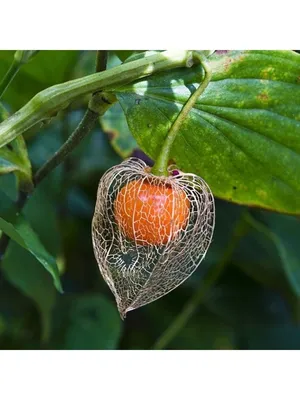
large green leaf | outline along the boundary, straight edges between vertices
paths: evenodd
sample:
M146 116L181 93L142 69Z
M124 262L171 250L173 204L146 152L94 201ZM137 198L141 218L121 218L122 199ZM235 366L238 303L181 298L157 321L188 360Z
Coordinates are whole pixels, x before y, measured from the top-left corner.
M178 134L171 152L171 157L183 171L199 174L207 181L216 196L233 202L261 207L294 214L300 214L300 55L291 51L232 51L212 54L208 59L213 72L212 81L197 102ZM196 66L190 69L184 68L156 75L116 90L118 98L126 115L129 127L141 148L155 160L158 155L163 141L173 121L184 104L203 78L204 72L201 66Z
M28 223L23 215L16 210L10 199L6 196L4 192L0 191L0 196L1 200L0 205L0 230L6 234L18 244L30 252L43 266L50 274L52 276L55 287L60 291L62 291L57 264L53 256L49 254L41 242L39 238ZM44 220L45 225L48 220ZM45 215L44 218L48 218Z

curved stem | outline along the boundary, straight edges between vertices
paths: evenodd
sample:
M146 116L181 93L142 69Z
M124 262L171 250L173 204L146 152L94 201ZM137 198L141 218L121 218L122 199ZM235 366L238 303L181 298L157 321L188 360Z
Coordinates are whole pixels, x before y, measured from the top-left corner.
M204 91L208 85L210 81L212 76L212 72L205 56L197 52L193 53L194 57L198 58L202 65L205 71L205 75L204 79L197 89L189 98L179 113L176 119L171 127L165 140L161 151L153 167L151 172L155 175L163 175L168 176L167 168L170 157L170 152L175 139L179 130L199 97Z
M158 350L166 348L167 346L184 327L203 300L208 291L218 279L231 259L233 253L240 239L245 233L248 226L243 214L237 223L234 229L231 240L221 260L211 271L205 280L203 280L199 288L185 305L183 309L173 322L158 339L153 346L153 349Z

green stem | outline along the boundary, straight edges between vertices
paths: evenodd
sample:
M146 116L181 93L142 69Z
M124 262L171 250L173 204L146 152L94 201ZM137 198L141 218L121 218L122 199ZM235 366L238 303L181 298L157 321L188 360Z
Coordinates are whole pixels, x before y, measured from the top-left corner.
M161 151L153 167L151 172L155 175L161 176L168 176L168 162L170 158L170 152L175 139L182 125L199 97L204 91L208 85L210 81L212 76L212 72L208 63L205 56L196 52L192 54L197 58L198 58L202 65L205 71L205 75L204 79L195 92L192 94L183 107L177 117L170 129L165 140Z
M185 326L203 300L209 289L213 286L220 276L231 259L233 253L241 237L244 235L247 228L247 224L243 214L234 228L231 240L220 262L211 270L206 279L202 281L202 283L198 289L186 304L180 314L175 319L171 325L166 329L153 346L153 349L158 350L166 348L167 346Z
M157 54L123 64L105 71L50 87L39 93L21 109L9 118L0 124L0 148L8 143L20 134L23 133L34 125L46 119L53 117L62 109L67 107L71 101L80 96L91 93L103 90L112 92L116 88L146 76L169 69L181 67L191 67L194 62L191 51L165 51Z
M14 58L12 63L10 67L0 84L0 99L1 99L9 85L14 78L15 76L18 72L22 65Z
M85 137L90 133L99 117L105 113L105 112L116 100L114 96L110 94L106 94L102 92L93 94L92 98L89 103L89 106L86 112L78 126L62 146L36 173L34 177L34 183L36 187L50 172L63 162L66 157L70 154ZM96 62L96 71L99 72L105 70L107 61L107 51L97 51Z

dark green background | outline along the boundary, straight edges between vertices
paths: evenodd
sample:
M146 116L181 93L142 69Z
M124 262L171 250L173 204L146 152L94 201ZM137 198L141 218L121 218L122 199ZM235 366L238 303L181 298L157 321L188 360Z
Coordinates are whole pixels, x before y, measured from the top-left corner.
M25 208L25 215L47 250L57 259L64 291L63 295L56 291L51 277L29 252L12 242L1 265L0 298L0 349L149 349L180 313L184 305L201 286L210 272L221 262L232 239L231 235L235 225L243 215L247 215L248 229L239 242L218 282L207 290L203 301L186 325L166 347L172 349L300 349L299 301L300 289L300 218L240 206L216 199L216 227L213 241L206 258L195 273L181 286L160 300L129 313L123 323L119 317L113 297L101 276L93 254L91 239L91 222L99 179L108 168L120 162L123 155L137 154L135 141L124 124L120 108L116 108L106 115L102 125L106 132L98 125L66 162L54 171L35 191ZM95 52L41 52L23 68L3 97L3 101L9 111L14 112L27 102L37 92L51 85L93 72ZM87 105L87 99L80 99L48 125L35 128L25 134L34 171L40 166L57 150L79 121ZM16 197L15 178L11 173L0 177L0 188L12 199ZM0 51L0 79L5 73L13 57L13 52ZM121 61L111 52L110 66Z

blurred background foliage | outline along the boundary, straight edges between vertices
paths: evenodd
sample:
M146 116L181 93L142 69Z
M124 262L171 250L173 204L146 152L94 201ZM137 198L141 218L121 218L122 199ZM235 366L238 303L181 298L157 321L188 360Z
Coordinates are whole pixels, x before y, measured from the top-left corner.
M11 241L1 265L0 298L0 349L148 349L159 346L159 339L165 331L172 333L163 347L169 349L300 349L300 241L300 218L240 206L216 199L216 226L213 242L205 259L196 272L181 286L160 300L129 313L125 321L121 321L112 295L101 276L93 254L91 239L91 223L99 179L106 170L131 155L147 158L139 149L129 130L120 106L116 104L105 115L93 131L64 163L54 170L34 192L24 209L25 216L48 252L56 258L64 293L60 294L54 286L52 277L28 251ZM9 112L15 112L42 89L63 81L94 73L95 51L42 51L23 67L1 100ZM48 124L31 129L25 135L33 170L37 169L59 148L79 122L87 106L88 97L79 99ZM15 176L10 173L0 176L0 189L13 201L17 197ZM14 52L0 50L0 80L9 68ZM133 52L110 52L108 67L118 65ZM196 310L177 332L176 323L187 310L186 305L194 304ZM243 229L237 239L234 235L235 226L242 223Z

